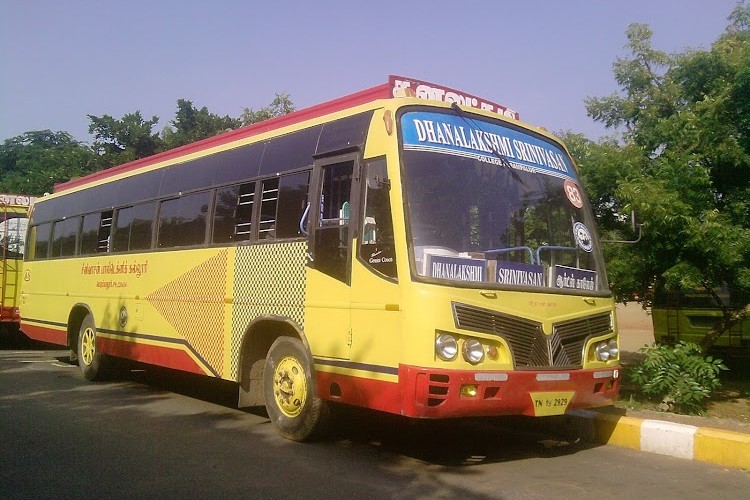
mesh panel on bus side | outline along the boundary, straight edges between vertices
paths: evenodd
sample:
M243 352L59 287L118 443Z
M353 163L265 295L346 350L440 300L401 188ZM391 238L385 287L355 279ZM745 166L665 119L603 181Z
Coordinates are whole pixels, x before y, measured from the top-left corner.
M302 241L280 243L238 246L236 250L233 293L231 353L231 363L232 377L236 379L239 371L239 354L243 335L248 325L258 316L269 315L276 315L290 318L302 328L304 324L304 312L306 277L306 264L307 242Z

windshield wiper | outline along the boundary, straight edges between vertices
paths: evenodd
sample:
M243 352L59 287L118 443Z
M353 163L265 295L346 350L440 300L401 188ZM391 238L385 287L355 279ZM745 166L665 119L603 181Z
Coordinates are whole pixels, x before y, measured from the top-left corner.
M500 152L495 145L491 143L487 143L493 155L500 161L500 165L506 168L510 173L514 179L526 187L526 184L507 158L507 157ZM478 122L466 116L465 112L460 107L457 102L454 101L451 106L458 116L464 120L469 126L477 129L483 132L485 132Z

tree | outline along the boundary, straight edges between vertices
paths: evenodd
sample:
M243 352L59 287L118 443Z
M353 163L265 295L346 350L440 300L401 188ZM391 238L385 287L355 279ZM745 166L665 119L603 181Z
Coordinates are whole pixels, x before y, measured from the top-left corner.
M623 145L613 138L606 138L596 142L589 139L582 135L568 131L558 134L563 140L577 164L582 174L581 179L597 217L599 229L607 239L619 239L632 236L626 233L629 222L626 216L627 210L622 199L617 194L617 187L621 177L623 164L636 165L640 162L640 151L631 145Z
M609 271L615 291L620 298L639 296L648 302L659 289L674 290L704 288L715 297L724 312L723 322L704 341L707 348L721 333L740 320L743 313L719 301L718 289L725 286L738 296L750 297L750 23L750 7L740 2L729 17L730 26L708 51L690 51L669 55L651 48L651 31L646 25L632 24L626 32L631 56L614 62L614 76L622 92L605 97L586 99L589 116L621 132L620 141L574 142L584 181L594 194L594 206L605 230L622 231L617 219L632 208L640 214L644 228L643 240L639 244L606 249Z
M89 147L74 139L66 132L53 132L49 130L27 132L6 140L0 147L0 192L7 192L39 196L47 192L52 192L54 184L91 173L95 170L95 155Z
M284 115L295 111L294 105L290 98L289 94L283 93L281 94L275 94L275 97L271 104L262 108L257 111L251 108L244 108L242 115L240 116L240 120L243 126L257 123L272 118Z
M119 164L153 155L162 149L162 142L158 135L153 133L152 129L159 119L156 115L147 121L143 118L139 110L135 112L124 115L122 119L118 120L109 115L103 115L99 117L92 115L88 115L90 122L89 131L94 137L93 149L99 156L102 168Z
M165 149L170 149L210 137L226 131L238 128L241 124L241 120L225 116L221 116L211 113L204 107L199 110L193 105L192 101L180 98L177 102L178 108L174 119L170 122L171 126L165 127L161 135Z

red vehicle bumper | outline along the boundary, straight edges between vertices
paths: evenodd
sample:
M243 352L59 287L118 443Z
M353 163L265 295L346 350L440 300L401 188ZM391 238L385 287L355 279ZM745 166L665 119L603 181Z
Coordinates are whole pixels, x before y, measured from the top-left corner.
M594 370L546 371L462 371L430 369L401 365L399 369L399 377L402 390L402 414L413 417L430 418L440 418L470 416L488 416L518 414L533 416L561 414L570 409L611 405L617 398L620 382L620 367Z
M20 319L19 309L16 307L8 307L2 306L4 307L0 307L0 322L10 322L19 323L21 318Z

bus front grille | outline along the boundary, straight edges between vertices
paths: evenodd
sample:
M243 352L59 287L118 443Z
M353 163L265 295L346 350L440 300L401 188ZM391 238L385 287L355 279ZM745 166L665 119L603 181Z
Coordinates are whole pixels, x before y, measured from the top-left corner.
M502 338L510 347L515 369L541 369L546 368L581 367L583 359L583 350L586 340L592 336L612 332L611 315L608 313L571 320L555 324L551 335L544 335L541 323L465 304L452 303L456 328L497 335Z
M602 314L580 318L554 324L552 337L559 339L559 344L553 352L555 357L564 358L569 360L570 364L581 365L582 363L583 351L586 341L590 337L613 332L611 312Z

